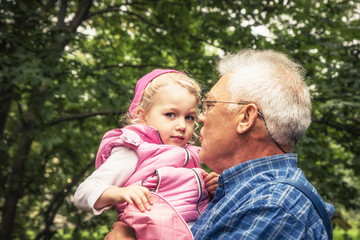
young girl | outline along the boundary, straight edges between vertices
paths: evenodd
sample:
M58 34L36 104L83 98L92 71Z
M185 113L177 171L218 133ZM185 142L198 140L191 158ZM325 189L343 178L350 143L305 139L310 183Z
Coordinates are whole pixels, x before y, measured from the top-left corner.
M197 106L200 101L200 89L196 82L183 73L173 70L166 70L156 69L138 80L135 91L135 95L128 112L128 120L130 124L123 128L111 130L104 135L96 157L96 170L84 182L80 184L74 195L74 201L76 206L81 209L91 211L97 215L114 206L118 213L118 219L122 221L122 213L127 204L134 204L143 212L151 209L152 202L150 191L154 191L166 199L180 214L187 223L195 222L209 203L209 193L214 195L217 185L217 173L208 174L200 168L200 162L198 156L200 148L188 144L194 136L194 129L197 113Z

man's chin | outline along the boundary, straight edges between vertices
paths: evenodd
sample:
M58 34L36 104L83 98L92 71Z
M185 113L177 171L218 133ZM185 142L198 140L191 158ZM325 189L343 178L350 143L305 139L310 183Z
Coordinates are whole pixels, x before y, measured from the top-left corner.
M203 148L202 147L199 153L199 157L200 161L206 164L206 157L205 157Z

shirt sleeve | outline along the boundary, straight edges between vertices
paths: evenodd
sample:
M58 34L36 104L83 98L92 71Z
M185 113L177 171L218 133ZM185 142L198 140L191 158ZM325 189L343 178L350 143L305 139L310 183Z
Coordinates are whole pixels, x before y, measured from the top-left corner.
M112 151L111 156L96 170L84 181L80 184L76 191L74 195L74 204L80 209L88 211L92 211L96 215L98 215L112 207L112 205L105 207L101 209L95 209L94 206L95 203L104 191L111 186L117 186L121 187L126 181L134 172L136 168L138 160L138 157L135 151L129 148L121 146L123 147L115 147Z

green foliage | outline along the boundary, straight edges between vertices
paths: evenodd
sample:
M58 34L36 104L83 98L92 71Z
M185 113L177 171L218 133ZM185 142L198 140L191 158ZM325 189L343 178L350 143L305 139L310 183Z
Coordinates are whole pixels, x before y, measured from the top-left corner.
M72 203L72 195L77 185L93 171L93 164L98 145L105 131L119 126L118 120L128 107L136 80L154 68L173 68L187 72L202 83L205 91L213 85L218 77L214 67L219 56L243 48L270 48L286 52L303 65L307 71L306 77L313 94L313 122L307 134L297 146L296 151L300 157L300 166L325 199L337 207L336 217L332 220L339 230L349 231L359 226L360 200L360 126L359 122L360 116L359 5L356 1L275 1L267 0L261 1L163 0L159 1L151 0L128 1L120 0L44 1L5 0L0 2L0 45L2 52L0 56L0 180L4 187L0 187L1 219L0 236L5 239L102 239L117 217L111 212L97 216L77 210ZM257 32L266 26L268 32Z

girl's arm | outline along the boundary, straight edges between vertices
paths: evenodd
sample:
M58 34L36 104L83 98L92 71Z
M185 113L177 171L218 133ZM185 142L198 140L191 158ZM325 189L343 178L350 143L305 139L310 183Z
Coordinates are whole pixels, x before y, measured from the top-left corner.
M135 170L138 160L136 152L126 147L117 147L112 150L111 156L96 170L83 182L80 184L75 193L74 198L74 202L77 207L83 210L90 211L97 215L110 208L112 203L107 206L104 205L103 208L94 208L95 203L100 197L104 192L107 189L113 186L122 186Z
M112 186L106 189L95 203L94 208L98 209L110 205L114 203L119 203L119 204L127 202L129 204L134 204L138 207L140 211L144 212L146 208L146 210L151 210L150 205L153 205L149 189L141 186L136 185L132 185L127 187L120 187Z

